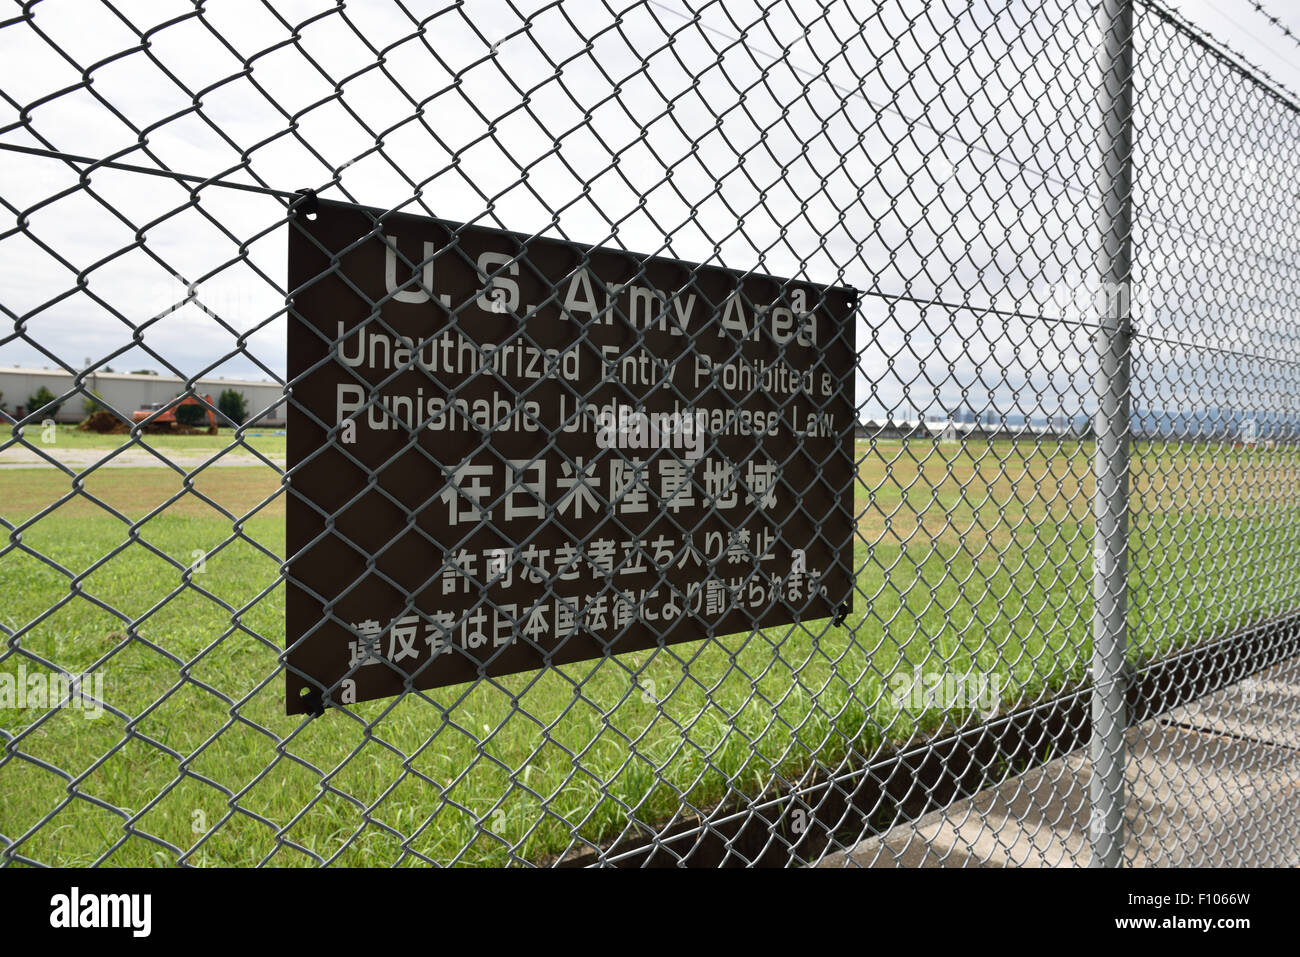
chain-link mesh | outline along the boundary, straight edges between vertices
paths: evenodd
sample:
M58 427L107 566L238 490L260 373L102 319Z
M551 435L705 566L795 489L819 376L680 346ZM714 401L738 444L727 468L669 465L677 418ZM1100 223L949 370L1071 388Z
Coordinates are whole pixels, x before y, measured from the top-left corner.
M1120 815L1119 856L1128 864L1296 863L1297 511L1297 97L1160 5L1039 0L1001 4L750 2L375 3L21 4L0 25L0 122L3 290L2 370L0 653L0 851L6 864L557 864L706 865L1088 864ZM499 671L454 638L476 616L501 621L503 578L526 575L557 606L576 575L591 583L576 614L587 623L633 564L681 608L696 598L678 576L705 524L639 544L628 491L549 440L523 461L503 452L501 428L469 422L473 459L498 469L478 519L400 581L373 546L363 566L403 596L401 614L361 623L295 573L308 548L286 536L286 511L310 506L321 529L355 544L346 501L304 503L301 491L317 458L376 495L388 466L349 452L341 429L305 398L312 375L336 362L286 353L286 333L311 285L362 311L364 328L398 339L388 307L438 297L429 275L453 267L478 273L487 292L512 275L541 288L539 302L506 304L528 346L530 311L578 318L560 280L527 251L553 239L574 251L564 281L614 249L638 281L669 260L683 269L677 305L714 269L791 292L851 290L851 363L839 373L857 421L836 420L835 441L852 442L851 515L826 510L837 447L802 437L735 456L709 437L722 485L695 468L671 491L641 459L605 448L600 466L629 466L656 515L690 492L724 531L778 505L780 545L851 542L851 611L837 615L764 565L761 547L737 535L703 561L718 616L697 612L693 639L621 651L617 640L650 609L644 588L626 620L601 619L595 655L565 655L566 637L514 610L505 632L554 659L530 670ZM285 248L324 207L363 217L356 242L386 245L408 282L373 302L326 242L306 283L293 284ZM564 552L490 517L530 490L528 465L545 452L602 519ZM375 666L397 676L391 695L357 703L295 661L295 651L333 627L353 636L347 679ZM457 389L492 384L515 420L536 391L493 370L475 297L447 305L445 325L485 361ZM444 582L463 602L434 625L470 679L429 686L435 639L410 645L402 623ZM389 502L410 529L430 505L463 500L461 474L414 425L400 450L421 457L427 499ZM392 238L406 213L438 220L448 239L435 255ZM286 628L286 595L300 587L323 602L302 634ZM219 392L222 379L272 382L243 416ZM517 251L485 268L473 237L508 232ZM154 373L169 394L150 408L115 388L143 389L135 365ZM454 547L491 532L509 557L501 567ZM217 424L188 430L174 396L193 396ZM314 692L326 706L286 717L286 688ZM564 527L574 514L550 500L535 519L540 529ZM1104 542L1096 516L1123 516L1128 532ZM365 394L357 417L375 413L393 373ZM754 383L732 397L787 408ZM703 334L713 338L726 307L715 297ZM1115 54L1132 18L1131 71ZM654 385L690 399L660 367ZM1122 787L1093 774L1112 760ZM719 627L738 608L749 626Z

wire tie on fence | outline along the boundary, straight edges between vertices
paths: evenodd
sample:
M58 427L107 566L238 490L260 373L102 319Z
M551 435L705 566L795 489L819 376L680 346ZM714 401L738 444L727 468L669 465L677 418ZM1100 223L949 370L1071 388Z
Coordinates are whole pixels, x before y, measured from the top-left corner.
M309 718L318 718L324 716L325 710L322 690L309 686L301 689L300 695L306 707L306 713Z
M296 191L297 199L290 205L290 212L296 215L300 214L310 221L319 211L319 198L315 189L306 188Z

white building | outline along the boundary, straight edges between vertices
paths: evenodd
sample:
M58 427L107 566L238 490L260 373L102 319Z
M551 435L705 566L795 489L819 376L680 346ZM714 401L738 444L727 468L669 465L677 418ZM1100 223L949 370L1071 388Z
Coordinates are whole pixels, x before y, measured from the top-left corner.
M56 420L62 422L80 422L85 416L85 393L75 392L74 375L63 369L0 368L0 407L12 415L21 407L26 415L28 399L43 386L63 401ZM84 377L84 390L98 394L106 404L129 419L132 412L148 404L168 402L186 389L183 380L177 377L119 373L91 372ZM195 391L199 396L210 395L215 406L223 390L233 389L243 394L248 410L248 424L282 427L286 421L283 387L276 382L213 378L196 382Z

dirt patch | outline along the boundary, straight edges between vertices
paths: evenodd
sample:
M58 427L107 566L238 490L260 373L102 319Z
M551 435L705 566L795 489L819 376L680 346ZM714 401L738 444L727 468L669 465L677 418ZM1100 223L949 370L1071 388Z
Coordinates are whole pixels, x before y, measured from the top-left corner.
M76 426L77 430L93 432L100 434L129 434L132 426L106 410L97 410ZM187 435L219 435L217 425L196 427L175 422L152 422L141 426L140 432L147 434Z
M130 430L129 425L111 413L105 410L100 410L91 414L76 427L81 431L88 431L103 434L127 434Z

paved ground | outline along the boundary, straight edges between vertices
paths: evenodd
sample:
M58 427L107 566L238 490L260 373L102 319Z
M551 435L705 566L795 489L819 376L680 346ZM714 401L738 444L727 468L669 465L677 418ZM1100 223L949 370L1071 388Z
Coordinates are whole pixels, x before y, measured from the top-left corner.
M141 448L131 448L105 460L112 450L77 448L59 448L55 446L47 450L49 455L70 468L82 471L102 461L102 467L155 467L166 468L174 465L188 471L210 462L213 466L267 467L265 462L246 451L222 453L218 450L181 452L170 450L155 455ZM28 448L13 447L0 453L0 469L43 467L54 468L45 458ZM285 464L285 456L281 454L265 456L282 469Z
M1300 707L1300 659L1293 660L1130 730L1126 798L1126 866L1275 866L1300 864ZM1084 866L1090 857L1087 838L1089 768L1085 748L979 794L825 859L820 866Z

